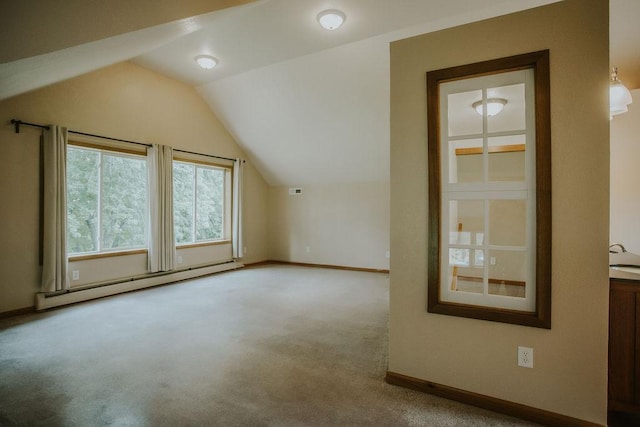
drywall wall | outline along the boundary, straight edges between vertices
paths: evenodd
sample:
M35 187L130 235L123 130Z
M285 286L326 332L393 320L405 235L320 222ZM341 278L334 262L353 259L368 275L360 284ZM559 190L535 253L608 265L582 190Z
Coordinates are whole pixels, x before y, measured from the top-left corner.
M269 196L269 240L271 249L270 254L272 260L387 270L390 262L385 256L389 248L389 182L375 182L373 183L350 183L301 186L302 194L289 196L289 187L272 187Z
M389 371L601 424L606 425L607 379L608 268L607 258L609 195L608 44L608 2L599 0L568 0L522 12L398 41L391 44L391 236L390 337ZM535 51L550 49L552 165L552 326L549 330L427 313L427 152L426 71ZM516 367L518 344L534 348L534 369Z
M38 123L54 123L78 131L142 142L167 144L179 149L234 158L244 154L194 89L186 85L130 63L121 63L116 65L0 102L0 143L3 148L3 166L0 170L0 192L4 207L0 212L0 234L3 243L0 249L0 269L4 272L0 281L0 313L33 306L40 279L39 262L39 130L23 126L20 134L15 134L9 122L12 118ZM244 244L248 248L245 262L258 262L266 259L265 220L262 216L267 210L268 186L252 165L247 162L245 170L245 207L244 218L246 227ZM130 264L121 268L129 274L135 274L146 263L132 255ZM208 259L215 262L218 257L229 258L228 250L220 251L218 247ZM193 263L202 263L208 256L194 255L190 251L184 265L193 256ZM80 269L80 277L85 277L80 263L74 263L74 269ZM107 270L87 263L86 268Z
M388 36L378 36L269 65L208 83L197 88L232 135L246 147L248 153L271 186L388 181L389 171L389 68Z
M638 221L638 212L640 212L640 166L640 88L632 91L633 103L629 105L629 112L616 116L611 120L610 136L611 169L610 174L611 185L610 206L610 243L622 243L629 252L640 254L640 221Z

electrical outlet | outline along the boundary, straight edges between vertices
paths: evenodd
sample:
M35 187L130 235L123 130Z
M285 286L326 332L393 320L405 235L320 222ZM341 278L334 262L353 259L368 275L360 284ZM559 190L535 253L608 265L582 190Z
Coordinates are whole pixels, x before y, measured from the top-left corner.
M490 257L490 265L496 265L496 257Z
M390 251L386 251L385 256L385 258L389 259L390 257Z
M79 271L77 270L73 270L72 273L72 280L75 281L79 280Z
M306 246L305 250L306 250L307 253L310 253L311 252L311 248L310 246Z
M243 249L243 253L246 254L247 254L247 247L244 247Z
M182 256L178 256L177 258L177 262L178 264L182 264L183 262L183 258Z
M523 367L529 368L533 368L533 348L518 346L518 366Z

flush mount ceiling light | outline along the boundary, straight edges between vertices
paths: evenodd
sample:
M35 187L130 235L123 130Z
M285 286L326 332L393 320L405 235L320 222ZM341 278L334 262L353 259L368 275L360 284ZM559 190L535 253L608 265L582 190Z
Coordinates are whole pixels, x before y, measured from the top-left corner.
M211 56L207 55L199 55L195 57L195 59L199 66L204 69L211 69L215 67L217 65L218 61L217 59Z
M617 67L613 67L611 72L610 91L610 114L611 118L615 115L624 113L628 111L628 105L633 102L630 92L617 77Z
M487 108L487 116L491 117L496 115L502 111L504 107L507 103L507 99L497 98L491 98L486 100ZM482 115L484 108L483 101L481 100L473 103L472 106L478 114Z
M324 28L331 31L338 29L342 25L346 19L346 17L344 13L338 10L332 9L322 11L318 14L317 19L320 25Z

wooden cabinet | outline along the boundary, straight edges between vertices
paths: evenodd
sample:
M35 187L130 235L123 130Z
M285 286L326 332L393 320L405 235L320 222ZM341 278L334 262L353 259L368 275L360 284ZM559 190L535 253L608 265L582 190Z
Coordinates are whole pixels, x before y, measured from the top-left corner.
M609 341L609 369L608 390L609 410L640 413L640 282L630 280L611 278L610 283Z

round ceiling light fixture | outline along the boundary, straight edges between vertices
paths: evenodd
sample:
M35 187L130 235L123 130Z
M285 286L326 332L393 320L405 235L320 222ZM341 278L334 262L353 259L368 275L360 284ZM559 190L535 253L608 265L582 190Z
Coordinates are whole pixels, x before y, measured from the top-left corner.
M218 61L217 59L211 56L207 55L199 55L194 58L200 67L207 70L213 68L217 65Z
M507 103L507 99L497 98L490 98L486 100L487 108L487 116L491 117L496 115L502 111L504 107ZM482 100L473 103L472 106L478 114L483 115L484 105Z
M333 31L339 28L343 24L346 19L345 13L335 9L331 9L322 11L318 14L317 19L320 25L327 30Z

